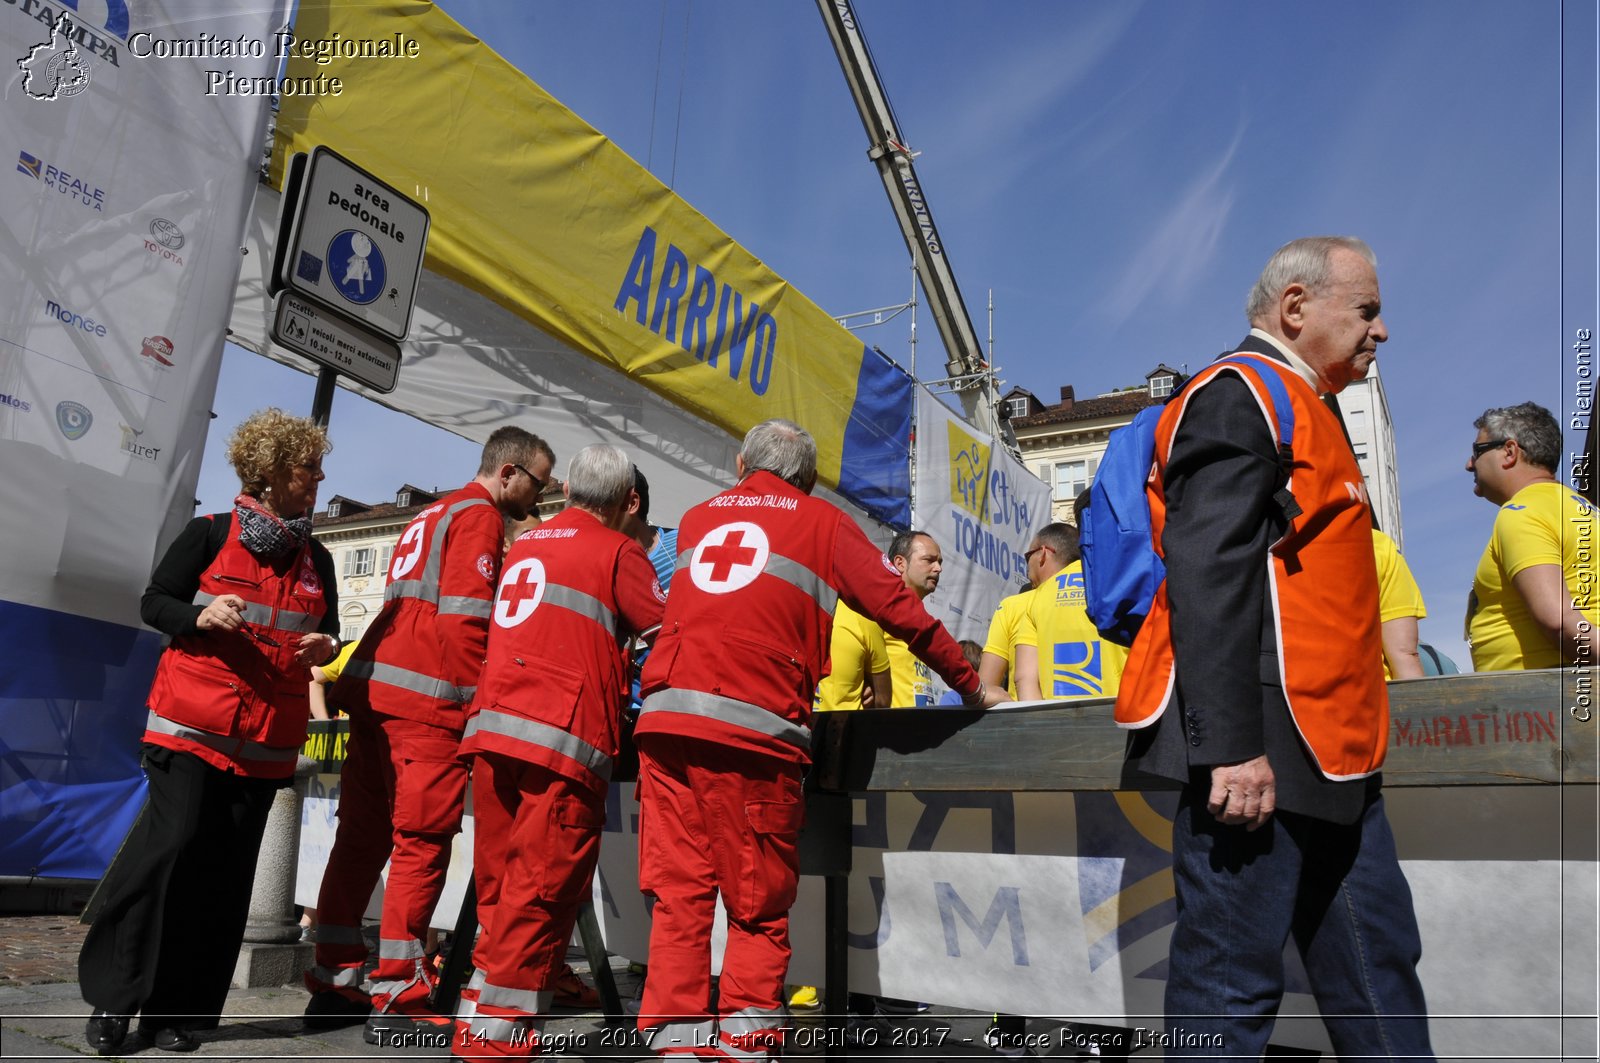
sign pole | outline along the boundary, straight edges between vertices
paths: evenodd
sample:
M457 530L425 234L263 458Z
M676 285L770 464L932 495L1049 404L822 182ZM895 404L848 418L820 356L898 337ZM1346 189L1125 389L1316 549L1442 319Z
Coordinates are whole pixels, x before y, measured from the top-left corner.
M318 372L316 388L312 405L311 420L319 427L326 428L329 423L338 372L328 367L321 367Z

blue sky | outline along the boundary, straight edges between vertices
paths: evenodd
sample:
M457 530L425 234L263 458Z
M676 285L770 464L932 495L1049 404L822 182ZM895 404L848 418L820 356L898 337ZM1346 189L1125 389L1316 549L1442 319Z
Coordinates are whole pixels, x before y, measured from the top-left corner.
M1196 368L1244 335L1244 294L1272 250L1292 237L1320 233L1360 234L1375 247L1390 338L1378 356L1396 426L1407 554L1431 611L1422 635L1466 665L1460 632L1466 592L1494 516L1463 468L1474 419L1485 407L1535 399L1564 416L1572 406L1571 328L1596 325L1592 274L1571 268L1573 248L1593 266L1593 224L1567 208L1569 301L1562 321L1563 31L1592 64L1594 6L1543 0L1433 0L1287 4L1253 0L1018 0L859 0L859 15L900 123L980 337L988 289L995 293L995 359L1004 380L1051 400L1069 382L1081 397L1138 381L1159 361ZM904 301L909 290L908 255L866 148L866 138L818 13L810 2L747 4L724 0L588 0L584 3L442 0L445 9L824 308L836 314ZM379 500L404 481L454 487L475 464L476 447L341 392L331 422L337 446L323 493ZM220 430L267 402L309 410L313 381L250 354L229 351L216 405ZM1569 192L1594 191L1593 141L1573 151L1572 122L1593 124L1594 75L1566 58ZM215 431L198 491L205 508L222 508L233 490ZM906 317L859 334L904 363L908 358ZM919 376L937 375L944 358L930 317L920 315Z

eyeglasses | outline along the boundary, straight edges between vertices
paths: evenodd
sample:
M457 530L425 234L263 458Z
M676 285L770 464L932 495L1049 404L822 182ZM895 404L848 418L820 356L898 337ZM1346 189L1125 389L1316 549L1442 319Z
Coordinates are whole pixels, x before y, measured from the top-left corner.
M537 495L542 495L553 483L555 479L546 480L542 480L534 475L525 467L514 462L512 467L521 472L529 478L535 484Z
M293 467L306 470L314 476L322 474L322 467L320 462L296 462Z
M1033 555L1043 550L1050 549L1048 546L1041 544L1025 552L1024 557L1025 562L1031 561Z
M244 634L261 644L274 648L280 648L282 644L273 637L261 634L247 626L242 626L240 629Z
M1485 453L1503 446L1508 442L1514 441L1503 437L1502 439L1488 440L1472 444L1470 461L1474 462Z

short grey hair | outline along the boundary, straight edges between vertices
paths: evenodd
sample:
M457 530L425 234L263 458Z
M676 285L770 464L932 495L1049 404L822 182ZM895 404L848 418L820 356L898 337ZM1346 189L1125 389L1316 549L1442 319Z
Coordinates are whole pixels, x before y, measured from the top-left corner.
M1259 325L1268 314L1285 289L1292 284L1303 284L1313 292L1321 292L1329 281L1331 253L1338 248L1358 253L1375 269L1378 261L1370 246L1359 238L1344 236L1322 236L1297 239L1279 248L1267 263L1247 298L1246 315L1251 326Z
M1558 422L1549 410L1533 402L1525 402L1514 406L1487 409L1474 423L1474 427L1485 432L1493 439L1515 440L1529 463L1554 473L1559 463L1563 444L1562 432Z
M595 444L583 448L570 461L567 481L570 504L592 511L604 511L626 503L629 493L634 487L634 466L628 456L618 447L604 444Z
M816 481L817 446L811 434L797 423L783 419L770 419L753 426L745 436L740 453L747 473L762 470L769 472L803 491L809 491Z

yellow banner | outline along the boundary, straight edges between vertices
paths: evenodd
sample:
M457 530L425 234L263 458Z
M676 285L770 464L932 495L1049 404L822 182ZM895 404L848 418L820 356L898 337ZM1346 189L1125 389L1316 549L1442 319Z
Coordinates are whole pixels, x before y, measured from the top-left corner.
M430 3L413 0L302 0L285 77L321 80L316 95L283 95L272 178L281 188L286 155L325 144L427 206L432 218L425 267L485 295L574 349L616 369L736 436L769 416L791 417L816 435L822 479L838 486L842 466L865 459L860 423L846 463L846 427L855 406L864 345L609 141ZM383 49L351 47L348 42L385 42Z

